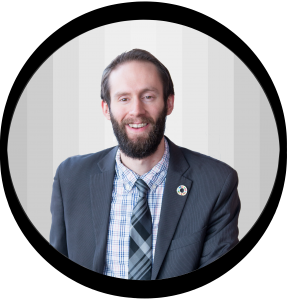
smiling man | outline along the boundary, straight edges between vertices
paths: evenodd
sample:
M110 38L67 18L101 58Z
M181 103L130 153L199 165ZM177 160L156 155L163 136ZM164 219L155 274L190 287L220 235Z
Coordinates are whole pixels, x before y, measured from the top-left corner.
M238 242L238 219L240 208L240 202L237 190L238 180L236 171L226 164L210 157L175 145L164 135L166 118L172 113L174 106L174 91L172 79L166 67L147 51L136 49L117 56L104 71L101 84L102 111L105 117L111 121L114 133L119 145L96 153L68 158L58 167L54 180L51 205L52 221L50 236L50 243L60 252L84 267L105 275L133 280L153 280L173 277L185 274L209 264L233 248Z

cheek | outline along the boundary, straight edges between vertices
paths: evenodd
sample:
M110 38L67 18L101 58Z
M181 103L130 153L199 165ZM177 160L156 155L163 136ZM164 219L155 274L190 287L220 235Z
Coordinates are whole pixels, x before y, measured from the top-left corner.
M120 122L124 119L126 114L124 110L123 109L116 106L111 107L111 110L113 118L117 120L119 122Z
M163 112L164 108L162 105L161 107L157 107L157 109L153 112L153 116L154 118L158 118Z

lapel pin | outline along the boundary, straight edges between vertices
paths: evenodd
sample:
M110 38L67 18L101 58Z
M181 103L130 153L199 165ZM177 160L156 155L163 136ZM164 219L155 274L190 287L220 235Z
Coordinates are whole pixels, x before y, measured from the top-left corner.
M185 196L187 193L187 189L184 185L180 185L177 189L177 191L178 195Z

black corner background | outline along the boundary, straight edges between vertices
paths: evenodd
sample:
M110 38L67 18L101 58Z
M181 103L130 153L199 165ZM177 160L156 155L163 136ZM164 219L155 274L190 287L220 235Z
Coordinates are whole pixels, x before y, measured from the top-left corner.
M284 44L283 23L280 18L274 23L259 21L246 17L238 19L224 19L220 22L199 23L181 20L164 20L181 24L198 30L214 38L227 47L245 63L255 76L263 88L271 105L276 120L280 142L280 149L282 153L282 116L286 100L285 84L286 78L286 57ZM7 141L10 125L15 108L24 89L30 79L43 62L59 48L72 39L83 33L96 27L115 22L116 20L99 23L91 22L83 27L79 22L69 21L65 22L55 19L49 20L39 18L30 22L19 21L18 26L8 29L2 36L4 54L2 64L2 81L5 92L2 101L5 124L5 137ZM283 204L286 200L286 196L279 192L280 169L279 165L276 181L270 198L262 214L250 231L235 248L218 260L206 267L190 274L169 280L162 280L160 284L172 282L177 283L192 282L196 279L202 281L217 280L230 281L236 284L238 276L246 282L255 278L265 278L266 274L276 273L281 267L281 255L284 251L281 243L283 236L282 230L283 224ZM8 155L6 161L7 171L6 175L8 191L2 201L11 206L5 211L8 215L8 220L4 229L4 248L9 265L8 272L22 278L29 273L33 280L41 282L48 275L52 282L60 284L62 279L74 280L89 277L96 282L118 280L99 275L80 266L66 259L49 245L47 241L42 237L30 222L20 205L14 190L8 169ZM121 279L120 283L129 282Z

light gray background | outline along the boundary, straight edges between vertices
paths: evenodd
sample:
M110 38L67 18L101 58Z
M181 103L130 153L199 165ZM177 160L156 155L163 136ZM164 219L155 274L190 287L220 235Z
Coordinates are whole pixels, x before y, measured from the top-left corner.
M113 24L98 28L82 35L63 46L41 66L30 81L22 95L16 109L11 126L9 138L8 153L12 179L18 196L27 214L40 233L48 240L51 222L50 205L53 179L57 166L66 158L73 155L95 152L117 144L110 122L103 118L100 105L100 80L103 70L113 58L124 51L140 48L150 51L168 68L173 79L175 90L175 109L167 119L167 129L165 134L176 144L208 155L225 162L237 170L239 178L239 193L242 205L239 221L239 238L243 237L257 220L269 197L275 178L278 163L279 147L277 131L272 111L264 92L255 78L243 63L229 50L213 39L188 27L161 21L131 21Z

